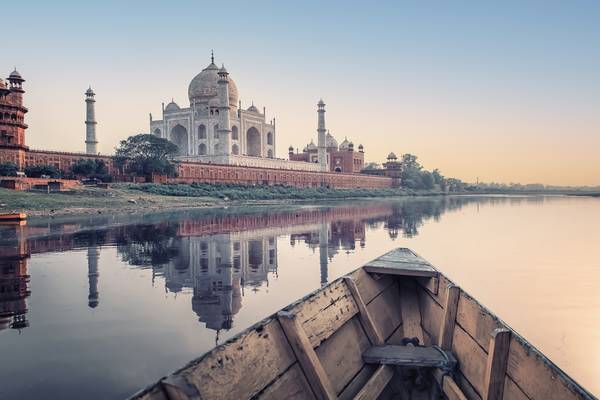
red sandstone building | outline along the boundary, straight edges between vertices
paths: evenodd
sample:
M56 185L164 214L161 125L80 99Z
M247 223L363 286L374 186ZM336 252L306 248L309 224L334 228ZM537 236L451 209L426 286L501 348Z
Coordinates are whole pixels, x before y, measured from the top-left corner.
M329 166L329 172L344 173L360 173L364 166L364 148L361 143L358 147L358 152L354 152L354 144L346 139L338 146L336 139L328 132L326 136L326 145L327 163ZM289 160L294 161L300 161L318 163L318 148L312 140L301 152L294 153L294 148L290 145L289 152Z
M352 143L345 140L339 147L332 136L328 135L330 139L327 151L329 167L322 172L272 168L248 167L231 165L209 164L197 162L178 162L178 177L160 180L171 183L227 183L257 185L281 185L301 187L370 188L384 188L392 186L392 181L389 177L360 174L364 164L364 150L361 144L356 153ZM27 111L23 104L24 89L22 76L15 70L10 75L6 82L0 78L0 163L14 163L22 172L27 165L51 165L68 175L74 163L81 159L101 159L105 161L110 173L115 180L133 181L134 177L126 176L114 166L112 157L107 155L39 150L31 150L25 143L25 131L27 127L24 116ZM314 162L315 151L307 147L306 151L300 154L290 154L290 160ZM20 186L15 183L12 187Z

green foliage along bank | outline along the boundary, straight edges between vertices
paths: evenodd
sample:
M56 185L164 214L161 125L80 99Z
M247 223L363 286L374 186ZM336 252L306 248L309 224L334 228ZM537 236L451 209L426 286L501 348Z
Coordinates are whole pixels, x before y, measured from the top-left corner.
M127 187L131 190L137 190L148 193L170 196L209 197L233 200L276 200L331 199L366 198L401 196L418 195L431 195L442 194L438 191L428 190L417 191L412 189L398 188L372 189L349 189L317 188L301 188L285 186L251 186L228 184L148 184L132 184Z

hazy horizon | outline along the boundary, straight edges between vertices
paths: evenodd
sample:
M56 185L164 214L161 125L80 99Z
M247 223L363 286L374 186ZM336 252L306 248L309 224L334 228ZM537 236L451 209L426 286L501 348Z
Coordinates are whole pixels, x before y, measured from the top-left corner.
M561 4L541 2L488 4L457 3L445 4L348 3L344 2L285 4L274 2L228 2L226 7L214 2L115 2L89 3L24 1L4 16L5 47L0 76L7 77L15 65L24 79L28 147L36 149L84 151L85 130L84 92L90 84L96 93L99 151L110 154L119 141L130 135L148 131L148 113L160 119L161 103L174 99L180 106L188 106L187 91L189 81L209 63L212 48L218 64L224 63L238 86L243 106L267 107L267 119L277 118L277 157L286 158L289 144L300 149L316 136L316 102L322 97L327 104L327 126L340 142L345 137L365 147L366 161L381 163L389 152L415 154L426 169L439 168L444 175L468 181L539 183L558 185L600 185L600 49L600 3L581 1Z

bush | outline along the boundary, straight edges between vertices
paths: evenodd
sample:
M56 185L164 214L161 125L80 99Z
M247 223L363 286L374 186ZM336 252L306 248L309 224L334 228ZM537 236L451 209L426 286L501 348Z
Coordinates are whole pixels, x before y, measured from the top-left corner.
M6 163L0 163L0 176L17 176L18 169L17 165L13 163L8 162Z
M415 193L410 190L398 188L372 189L336 189L320 187L316 188L300 188L285 186L249 186L229 184L204 184L200 183L190 184L163 184L148 183L144 184L134 184L127 186L131 189L159 195L174 196L199 197L227 198L231 200L268 200L337 199L400 196Z
M43 175L48 176L51 178L61 178L61 173L55 166L51 165L33 165L25 167L25 174L29 177L38 178Z

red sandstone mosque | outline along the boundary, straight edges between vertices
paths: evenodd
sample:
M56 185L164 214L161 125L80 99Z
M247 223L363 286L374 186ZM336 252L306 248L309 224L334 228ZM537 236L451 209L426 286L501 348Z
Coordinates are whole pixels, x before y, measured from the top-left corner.
M184 149L178 158L178 174L176 178L160 179L161 182L178 183L231 183L257 185L283 185L300 187L383 188L396 185L398 180L390 176L361 174L364 164L364 147L360 144L356 152L353 143L345 139L340 145L325 128L325 104L321 99L318 104L318 146L311 141L300 153L289 147L288 160L275 159L275 119L265 121L265 112L260 113L253 103L247 110L242 110L237 98L238 92L225 67L218 68L211 57L211 63L194 78L190 85L190 108L181 108L173 102L163 109L163 118L159 120L150 119L151 133L169 139ZM0 78L0 163L14 163L21 171L29 165L51 165L68 175L73 164L80 159L103 159L115 181L140 180L125 174L113 165L112 156L97 154L95 108L95 94L91 87L84 93L87 111L86 126L86 153L75 153L30 149L25 142L25 115L28 111L24 104L24 80L16 68L5 81Z

